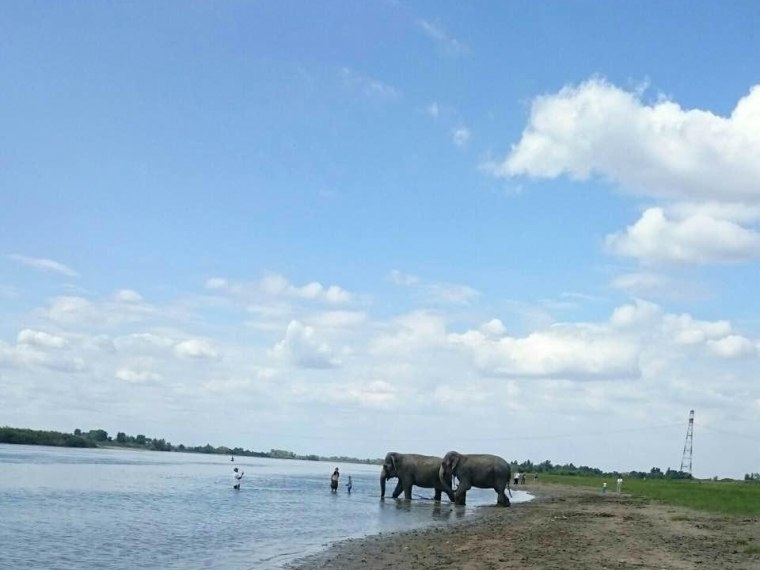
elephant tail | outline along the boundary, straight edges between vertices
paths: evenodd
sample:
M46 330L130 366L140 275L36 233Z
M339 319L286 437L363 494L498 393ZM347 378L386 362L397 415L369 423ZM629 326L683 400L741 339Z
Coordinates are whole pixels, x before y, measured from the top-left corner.
M512 496L511 489L509 479L507 481L507 488L508 494L511 499Z

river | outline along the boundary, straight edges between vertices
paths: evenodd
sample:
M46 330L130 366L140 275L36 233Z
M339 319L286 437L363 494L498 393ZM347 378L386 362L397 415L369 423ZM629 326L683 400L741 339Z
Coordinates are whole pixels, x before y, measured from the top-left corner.
M216 455L112 449L80 449L0 444L0 568L45 570L60 569L96 569L117 570L139 568L226 570L282 568L285 564L320 551L335 542L349 538L443 524L474 514L478 505L495 504L494 491L470 490L467 507L454 507L445 500L439 505L430 500L432 490L414 488L414 501L379 500L379 466L241 457L234 458ZM329 477L336 465L341 469L341 486L335 495L329 491ZM240 492L232 489L232 467L245 471ZM513 502L530 499L526 493L513 491ZM348 494L345 485L349 474L353 480L353 492ZM388 493L396 485L391 480Z

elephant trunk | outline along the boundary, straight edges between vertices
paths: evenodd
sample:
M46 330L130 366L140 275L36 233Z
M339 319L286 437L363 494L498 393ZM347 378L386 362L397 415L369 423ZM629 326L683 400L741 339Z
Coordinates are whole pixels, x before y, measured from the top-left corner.
M384 498L386 490L386 481L388 477L387 476L385 467L381 468L380 481L381 498Z
M451 485L452 479L452 475L446 472L444 465L442 464L439 468L439 479L442 485L445 492L451 497L454 495L454 492Z

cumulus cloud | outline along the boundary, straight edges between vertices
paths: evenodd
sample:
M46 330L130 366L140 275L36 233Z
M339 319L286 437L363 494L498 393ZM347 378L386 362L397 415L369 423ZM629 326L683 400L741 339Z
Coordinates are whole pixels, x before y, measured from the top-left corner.
M609 252L619 255L637 258L645 262L666 262L700 264L712 262L721 262L744 261L760 257L760 232L744 228L730 221L716 219L702 213L680 220L668 219L662 208L650 208L644 212L639 220L623 232L609 235L605 238L605 244Z
M299 287L291 284L283 277L279 275L271 275L262 279L260 284L263 291L272 295L284 295L304 299L321 301L336 304L351 302L352 295L340 287L335 285L325 286L318 282L311 282Z
M508 335L499 320L492 320L475 329L459 334L448 334L450 344L461 348L472 357L477 368L483 375L512 378L574 380L620 380L640 378L643 374L642 360L652 366L658 366L666 359L677 354L686 355L692 351L726 359L758 356L758 343L735 333L730 322L724 320L708 321L697 319L688 314L665 313L658 304L642 300L616 307L607 322L593 323L558 324L518 337Z
M313 281L301 286L294 285L290 281L280 274L272 273L265 276L257 282L235 282L219 277L210 278L204 283L207 289L226 293L239 298L256 300L266 298L286 298L320 302L338 305L352 302L355 298L350 292L336 285L330 285L326 286L317 281Z
M557 92L534 99L527 127L504 160L486 166L494 175L504 177L527 176L539 178L554 178L565 175L577 180L586 180L593 176L611 181L628 192L667 202L668 207L651 207L644 212L639 220L624 231L607 235L605 242L608 253L635 258L645 263L703 264L719 262L740 262L760 258L760 231L753 226L760 218L760 95L760 86L754 86L738 103L727 118L701 109L686 109L663 96L650 103L643 99L643 91L627 91L600 79L593 79L576 86L568 86Z
M215 359L219 358L219 353L212 342L202 339L188 339L178 342L174 347L174 352L178 355L182 357L201 359Z
M20 331L17 337L17 343L22 344L34 345L47 348L62 348L66 346L68 342L64 338L41 331L37 331L29 329L25 329Z
M22 264L42 271L58 273L68 277L78 277L79 275L75 270L59 262L48 259L40 258L34 258L18 254L13 254L6 256L9 258Z
M15 368L33 370L42 369L67 373L78 373L88 369L85 360L80 356L75 356L47 351L51 348L55 350L62 347L43 344L51 340L33 333L23 335L22 339L14 345L0 341L0 367ZM39 342L43 337L43 343Z
M318 340L316 331L313 327L304 325L301 321L293 320L288 324L284 339L275 344L272 351L273 355L294 365L305 368L332 368L340 366L341 362L327 343Z
M728 359L751 357L756 357L758 354L758 346L747 338L739 335L729 335L717 340L708 340L707 346L711 353L717 356Z
M553 178L563 174L582 180L596 174L615 181L631 191L644 195L682 199L759 202L760 190L757 181L760 177L760 86L753 87L738 103L729 118L718 116L708 111L682 109L677 103L664 99L647 105L639 92L626 91L599 79L593 79L578 86L567 86L558 93L539 97L533 102L529 123L520 140L502 163L493 166L493 172L500 176L526 175L544 178Z
M44 313L50 320L62 325L77 326L93 326L104 327L140 321L145 319L154 313L154 309L146 304L136 300L135 292L123 293L129 300L121 299L102 301L98 300L94 301L80 296L64 296L53 298L48 309Z
M506 337L494 338L478 330L449 335L451 342L459 345L470 351L479 370L485 375L509 377L541 378L602 379L612 380L637 377L640 373L638 366L638 346L624 338L614 338L590 327L578 326L555 327L531 334L523 338Z

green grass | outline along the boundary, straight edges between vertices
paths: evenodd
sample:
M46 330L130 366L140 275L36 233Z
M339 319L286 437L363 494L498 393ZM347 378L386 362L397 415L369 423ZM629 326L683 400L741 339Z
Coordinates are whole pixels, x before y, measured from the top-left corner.
M760 484L736 481L672 480L650 479L645 480L625 479L623 485L623 493L660 502L704 511L717 512L729 515L760 515ZM544 475L540 479L545 482L599 489L601 493L602 482L606 480L608 485L607 493L615 494L615 480L592 476L574 476Z

